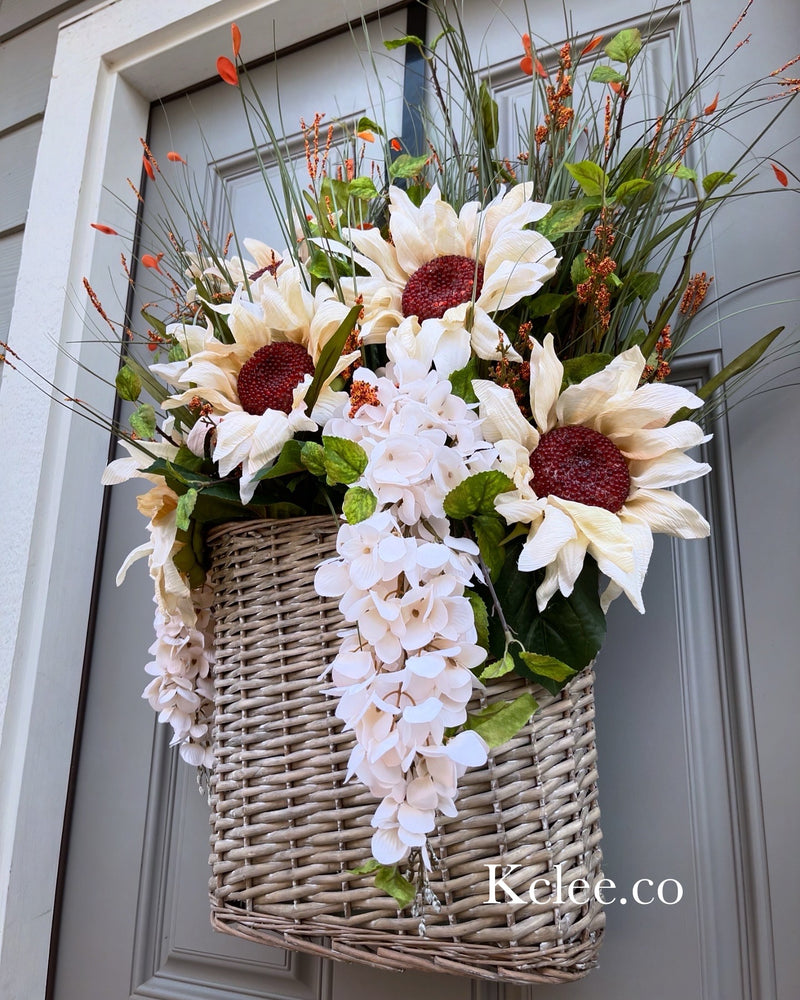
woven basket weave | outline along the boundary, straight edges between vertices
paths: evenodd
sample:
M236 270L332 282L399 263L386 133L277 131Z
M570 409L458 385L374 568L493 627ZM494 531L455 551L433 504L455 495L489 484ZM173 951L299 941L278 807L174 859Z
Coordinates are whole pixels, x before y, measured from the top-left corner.
M318 598L312 584L317 563L335 552L336 523L330 517L228 524L210 534L216 625L214 770L210 780L212 836L211 920L216 929L271 945L387 968L437 970L518 983L563 982L583 977L595 964L604 922L602 907L588 892L575 892L576 904L568 899L567 886L584 878L592 889L602 877L591 669L582 672L558 697L533 687L541 707L528 725L480 769L469 770L459 783L458 817L443 822L429 839L440 865L429 882L442 906L438 913L426 907L422 936L419 918L398 910L394 899L374 888L371 877L349 874L370 857L371 818L377 802L358 781L343 783L353 738L334 716L335 702L320 692L322 672L338 650L341 621L335 600ZM525 903L509 903L501 885L496 887L497 904L489 904L489 865L499 865L496 876L517 865L504 881ZM554 886L558 864L564 888L561 903L543 886L534 905L528 893L533 879L548 878ZM489 701L514 697L526 688L522 678L492 683Z

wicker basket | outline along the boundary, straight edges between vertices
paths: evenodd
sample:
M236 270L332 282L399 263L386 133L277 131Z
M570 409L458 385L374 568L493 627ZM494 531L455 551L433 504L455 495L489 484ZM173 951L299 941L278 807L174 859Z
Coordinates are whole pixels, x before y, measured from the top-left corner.
M468 771L460 782L458 818L441 823L429 844L440 861L429 882L442 906L438 913L427 907L422 935L419 917L399 912L393 898L375 889L371 877L349 873L370 858L371 817L377 802L358 781L343 783L353 738L334 716L335 703L320 692L322 672L338 648L341 621L335 601L317 597L312 580L319 559L335 554L336 525L332 518L306 518L284 521L237 523L219 528L210 535L216 622L215 766L211 779L212 842L211 917L214 928L267 944L385 968L437 970L518 983L563 982L583 977L595 964L604 922L602 907L588 892L575 892L576 904L568 898L567 886L584 878L592 889L602 877L591 669L583 672L557 697L535 688L541 707L529 725L479 769ZM489 904L489 865L497 865L496 878L515 865L504 881L525 903L507 902L502 885L496 885L497 904ZM528 894L533 879L549 878L554 886L557 872L561 874L563 903L541 886L535 905ZM525 682L518 678L492 686L490 701L520 694Z

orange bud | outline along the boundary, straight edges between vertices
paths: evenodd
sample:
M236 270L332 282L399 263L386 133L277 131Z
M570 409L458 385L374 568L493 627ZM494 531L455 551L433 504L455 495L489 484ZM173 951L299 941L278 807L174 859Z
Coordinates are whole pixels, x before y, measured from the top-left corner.
M773 170L778 181L782 186L787 187L788 185L788 178L786 173L781 169L774 164L771 164Z
M238 73L234 64L226 56L220 56L217 60L216 67L221 79L225 82L233 86L238 86Z
M621 94L624 90L622 82L611 82L609 85L612 90L617 94Z
M390 146L393 150L398 152L402 150L402 145L398 138L392 138L390 142Z
M166 155L167 159L172 162L180 162L186 164L185 160L178 152L174 151L168 151Z
M239 55L241 41L241 33L236 23L232 23L231 27L232 47L234 59Z
M530 55L525 55L520 61L520 68L525 75L532 76L533 74L533 64L532 59Z
M147 175L151 180L155 180L155 176L153 167L150 161L147 156L143 156L142 159L144 169Z
M375 141L374 133L370 130L362 130L357 133L358 138L362 139L363 141L371 143Z
M537 59L535 63L535 68L538 76L544 79L547 79L549 75L547 71L541 62Z
M601 43L603 39L603 35L598 35L589 41L585 47L581 50L580 55L581 57L586 54L594 50Z
M704 114L707 115L713 114L717 107L718 103L719 95L718 91L714 98L710 104L704 108Z
M164 275L160 268L159 263L164 256L163 252L154 256L150 254L144 254L141 258L142 265L148 268L156 270L160 274Z
M119 235L117 231L110 227L104 224L96 223L90 223L91 227L102 233L109 235Z

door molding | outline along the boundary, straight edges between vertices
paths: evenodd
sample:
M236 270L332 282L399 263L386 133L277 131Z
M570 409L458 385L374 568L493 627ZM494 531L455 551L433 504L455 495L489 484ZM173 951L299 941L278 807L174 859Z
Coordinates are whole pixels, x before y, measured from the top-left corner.
M321 6L314 0L165 0L111 0L61 25L33 184L9 338L15 348L40 376L57 384L64 395L92 400L105 412L111 412L113 394L82 375L67 353L113 380L116 367L114 353L86 341L94 327L76 293L85 274L103 302L125 301L125 284L117 280L119 243L90 229L90 222L101 220L123 233L130 230L136 199L123 179L140 176L141 162L137 138L146 134L150 103L163 94L187 89L196 82L198 66L210 66L230 46L229 23L236 19L246 39L273 38L273 27L283 47L303 41L310 23L321 32L389 5L377 1L347 0ZM108 435L15 377L4 379L0 398L0 443L5 467L17 474L0 476L0 498L4 511L4 572L0 573L0 714L0 817L0 995L31 1000L44 997L60 845L92 590L95 551L103 494L100 478L107 451Z

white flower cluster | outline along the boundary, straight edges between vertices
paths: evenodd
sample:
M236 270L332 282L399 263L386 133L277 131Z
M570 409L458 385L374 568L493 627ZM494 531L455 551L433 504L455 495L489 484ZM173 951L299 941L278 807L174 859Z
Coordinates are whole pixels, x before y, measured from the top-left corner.
M191 592L196 614L195 626L187 626L180 613L166 614L157 607L154 623L157 638L148 650L156 658L144 668L154 678L147 686L142 695L159 714L159 722L170 724L174 733L170 746L178 745L181 757L191 765L212 768L214 760L210 745L210 724L213 708L214 687L211 672L214 663L213 624L210 607L213 596L210 586Z
M483 439L476 416L428 362L407 357L391 334L386 344L391 362L383 378L363 368L355 373L351 416L331 420L327 433L359 443L368 455L368 465L359 483L377 496L377 511L359 524L342 523L337 540L338 557L323 563L316 572L316 589L321 595L341 597L340 608L346 620L358 627L345 631L339 653L331 664L332 694L340 697L337 714L358 739L350 758L348 776L356 775L382 801L373 817L372 855L383 864L399 863L412 848L420 849L427 865L426 837L434 828L437 811L454 817L457 781L467 768L486 763L486 744L469 729L447 739L444 731L466 722L466 706L477 683L472 672L486 657L478 643L473 610L463 591L479 573L474 542L453 536L442 506L447 493L470 474L490 468L497 455Z

